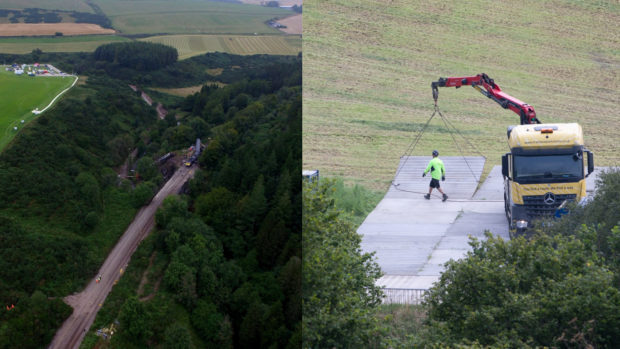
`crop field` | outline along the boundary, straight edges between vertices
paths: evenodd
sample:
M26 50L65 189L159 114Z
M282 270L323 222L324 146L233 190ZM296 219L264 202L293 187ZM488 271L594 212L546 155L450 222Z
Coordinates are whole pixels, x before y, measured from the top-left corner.
M51 36L58 32L63 33L63 35L80 35L103 34L112 34L116 32L112 29L104 28L99 25L88 23L8 23L0 24L0 36L6 37L17 36L39 36L44 35Z
M134 1L110 0L94 0L112 21L114 28L125 34L142 34L146 33L161 34L270 34L280 33L276 30L264 24L268 20L277 17L282 18L293 14L290 10L251 5L229 3L209 1L184 0L174 1L154 1L150 0Z
M18 76L10 72L5 71L5 66L0 66L0 109L2 112L0 115L0 151L4 148L23 126L36 117L32 112L35 108L42 109L46 107L60 92L70 86L74 81L75 77L42 77ZM13 130L15 126L19 129L17 131ZM24 119L24 123L20 122Z
M201 91L203 85L195 85L197 86L192 86L180 88L153 88L154 90L176 96L181 97L186 97L193 94ZM209 85L213 84L217 85L221 87L226 86L226 84L220 83L209 82Z
M108 35L88 35L90 36L52 37L12 38L0 38L0 53L22 54L29 53L38 48L45 52L91 52L101 45L113 42L130 41L130 39L118 36Z
M37 8L51 10L58 10L75 11L91 13L95 12L89 7L85 0L0 0L0 8L7 9L16 9Z
M209 52L224 52L241 55L263 54L284 55L297 55L301 50L301 37L297 36L255 36L251 35L247 36L237 35L171 35L167 36L160 36L150 37L140 40L164 44L176 48L179 54L179 59L184 59Z
M302 14L291 16L277 21L281 24L285 26L287 27L285 28L280 28L280 30L288 34L297 34L301 35L302 33Z
M542 122L577 122L582 125L587 147L594 151L596 166L620 165L620 110L618 106L620 74L620 5L614 1L471 1L413 2L405 0L384 1L352 0L304 1L303 144L303 169L318 169L327 176L342 176L349 183L357 183L373 189L386 191L396 171L400 156L410 153L407 149L434 111L430 85L440 77L469 76L485 72L507 93L533 106ZM411 154L429 156L434 148L444 156L475 155L479 153L487 157L486 172L501 162L501 155L507 151L506 126L520 123L517 115L501 107L472 88L464 87L460 89L440 88L438 106L449 122L453 124L466 139L454 133L458 146L437 114Z

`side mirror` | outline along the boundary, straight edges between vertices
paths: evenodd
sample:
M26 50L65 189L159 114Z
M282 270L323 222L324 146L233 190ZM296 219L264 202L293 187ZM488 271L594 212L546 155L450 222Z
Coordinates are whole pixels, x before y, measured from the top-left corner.
M594 157L592 152L590 151L585 151L587 152L588 170L586 177L590 175L594 170Z
M506 154L502 156L502 174L504 177L508 177L510 180L509 173L509 169L508 154Z

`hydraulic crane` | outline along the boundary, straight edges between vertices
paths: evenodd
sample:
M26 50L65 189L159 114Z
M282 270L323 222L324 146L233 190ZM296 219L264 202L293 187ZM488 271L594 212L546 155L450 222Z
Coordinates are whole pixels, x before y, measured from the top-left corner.
M520 116L521 125L508 127L507 135L510 152L502 156L502 174L504 178L504 194L505 210L512 236L524 232L534 220L542 217L559 216L566 202L579 202L586 197L586 177L594 171L594 158L592 152L586 149L581 126L575 123L540 124L533 107L503 92L492 79L483 73L476 76L441 78L431 84L435 106L437 111L438 87L460 87L464 85L470 85L487 97L493 100L505 109L509 109Z
M464 85L468 85L473 87L481 93L496 102L505 109L509 109L518 114L522 125L527 124L541 123L537 118L533 107L503 92L499 86L486 74L482 73L475 76L467 77L457 77L441 78L431 84L435 103L437 105L438 93L438 87L454 87L459 88Z

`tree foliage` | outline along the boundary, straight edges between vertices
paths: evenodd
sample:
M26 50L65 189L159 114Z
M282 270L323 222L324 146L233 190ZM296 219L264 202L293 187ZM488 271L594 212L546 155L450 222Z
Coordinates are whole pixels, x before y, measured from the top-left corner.
M99 52L116 55L112 60L96 60L91 53L60 54L37 52L22 56L0 55L6 61L30 61L35 56L64 70L86 73L89 81L76 87L62 100L22 131L0 156L0 300L20 304L38 290L59 297L76 291L96 270L106 250L97 245L103 239L113 241L123 229L112 214L131 210L149 201L160 178L149 160L140 160L136 165L142 180L119 179L115 171L136 148L142 159L151 159L192 144L198 135L207 147L198 161L202 168L188 186L190 197L166 199L156 218L159 230L156 246L164 256L156 267L163 280L155 298L145 303L129 297L118 316L121 325L110 345L124 347L164 346L170 344L167 337L186 338L178 328L167 333L168 324L161 318L189 315L183 322L193 342L197 335L206 346L228 348L249 344L259 348L295 346L300 337L301 181L301 60L295 57L210 55L199 56L144 73L148 61L121 63L124 48L107 48ZM216 80L223 81L227 86L206 85L201 91L183 100L168 99L187 114L186 118L157 120L154 110L128 89L127 83L156 83L162 86L188 86ZM20 316L0 318L0 347L15 347L44 346L48 335L9 341L6 335L22 330ZM51 322L42 322L42 332L51 333L68 314L62 310ZM114 226L119 231L100 236L103 227ZM222 67L223 73L215 78L206 71ZM207 328L217 330L207 333L198 330ZM268 243L273 237L276 248Z
M100 46L94 51L93 56L96 61L105 61L117 64L122 67L134 69L140 71L149 71L159 69L174 63L178 58L178 53L176 49L162 44L138 41L132 41L133 42L111 43Z
M18 310L0 314L0 347L17 348L42 347L49 343L55 330L69 314L66 306L59 298L76 291L95 273L104 256L105 251L123 231L122 225L132 208L126 204L128 196L122 188L117 187L117 175L112 169L125 160L121 155L128 152L140 132L156 122L155 113L130 91L126 84L95 74L84 84L77 85L50 109L27 125L0 154L0 300L3 305L14 304ZM58 299L26 309L21 309L37 291ZM24 321L35 321L37 325L36 334L24 330ZM55 313L42 316L31 312L51 307ZM32 52L38 55L47 56L40 52Z
M382 292L375 282L381 275L381 271L372 254L363 253L360 246L361 238L349 222L340 217L341 213L327 196L328 186L317 187L310 184L304 191L303 212L303 257L302 261L303 347L307 348L348 347L363 347L375 332L376 326L374 312L381 300Z
M462 260L448 262L439 282L431 289L427 304L428 313L427 336L421 341L426 345L454 346L465 343L477 343L484 346L515 347L531 346L616 348L620 345L617 334L620 330L620 290L618 286L620 246L619 211L614 209L620 201L620 172L612 172L601 175L597 193L592 201L583 207L572 206L570 214L557 221L550 221L538 228L529 240L522 237L508 241L487 234L485 241L471 240L472 251Z

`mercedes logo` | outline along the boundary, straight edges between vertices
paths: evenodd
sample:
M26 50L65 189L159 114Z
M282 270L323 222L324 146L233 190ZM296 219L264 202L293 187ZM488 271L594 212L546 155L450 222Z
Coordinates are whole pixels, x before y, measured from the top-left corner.
M549 192L544 195L544 203L548 205L550 205L554 204L556 199L555 200L555 196L553 193Z

